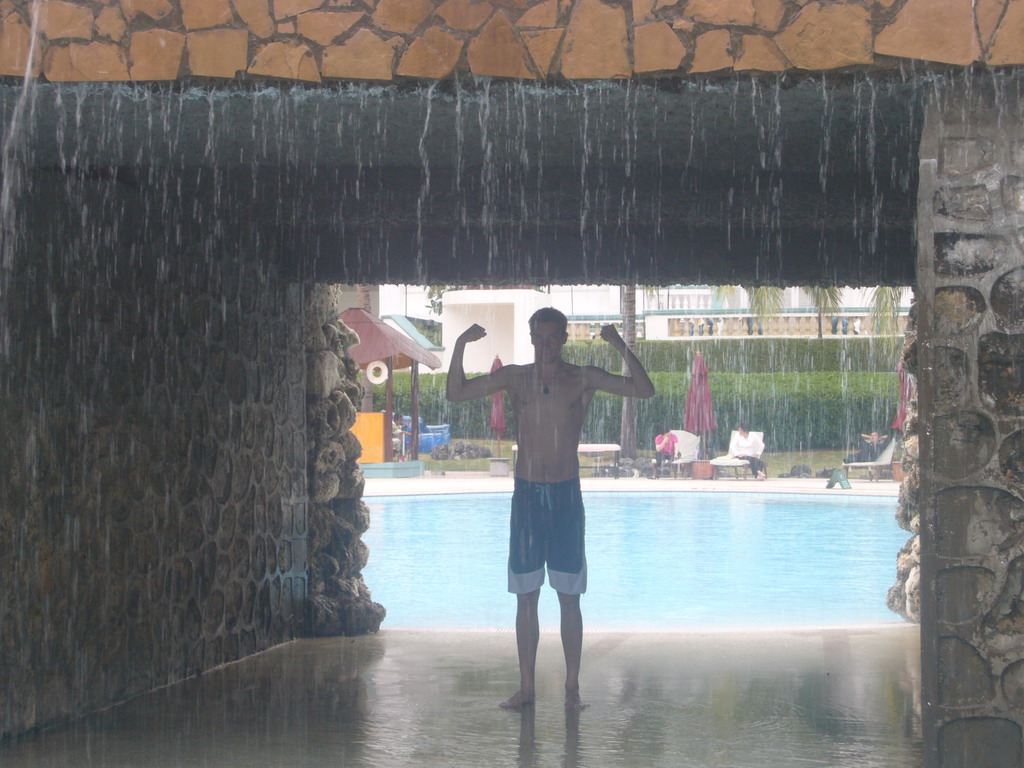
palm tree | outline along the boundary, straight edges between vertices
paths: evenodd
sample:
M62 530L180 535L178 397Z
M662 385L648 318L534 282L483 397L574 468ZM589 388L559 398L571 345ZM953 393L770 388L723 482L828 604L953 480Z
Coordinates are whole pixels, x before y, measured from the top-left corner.
M871 292L870 318L872 323L872 333L877 336L899 336L898 322L903 288L891 286L876 286Z
M871 290L869 315L872 326L872 333L879 343L884 354L897 358L904 343L904 336L900 332L898 323L903 289L899 287L889 286L877 286Z
M784 289L777 286L744 286L748 295L751 313L758 322L780 314L783 307Z
M429 307L435 315L440 316L442 311L443 303L443 294L451 287L446 285L429 285L427 288L427 298L429 303Z
M807 286L803 288L809 296L813 305L817 310L817 323L818 339L823 338L823 319L825 315L838 315L841 311L842 303L841 299L842 290L839 286L831 285L823 286Z
M626 397L623 401L620 430L621 457L626 458L636 458L637 443L635 398ZM627 346L631 349L635 348L636 336L636 284L622 285L620 306L623 326L623 338Z
M783 307L784 291L781 287L773 286L716 286L712 288L712 299L717 303L728 303L739 298L738 292L744 289L748 298L750 311L754 321L761 325L770 318L780 313Z

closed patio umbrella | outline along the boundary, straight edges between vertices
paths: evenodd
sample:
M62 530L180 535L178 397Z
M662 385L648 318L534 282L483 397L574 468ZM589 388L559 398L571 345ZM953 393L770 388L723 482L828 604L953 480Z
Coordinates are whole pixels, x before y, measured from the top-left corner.
M491 395L492 404L490 418L490 430L498 436L498 445L497 452L499 459L501 455L501 438L506 430L506 425L504 407L504 391L499 391ZM489 373L493 373L500 369L503 365L499 357L496 354Z
M913 378L901 361L897 366L897 371L899 375L899 401L897 413L891 425L892 429L902 432L906 421L909 402L914 398L914 383Z
M701 353L696 352L691 369L691 382L685 405L685 430L701 437L701 451L700 458L704 459L708 457L707 436L716 429L716 424L708 379L708 369Z

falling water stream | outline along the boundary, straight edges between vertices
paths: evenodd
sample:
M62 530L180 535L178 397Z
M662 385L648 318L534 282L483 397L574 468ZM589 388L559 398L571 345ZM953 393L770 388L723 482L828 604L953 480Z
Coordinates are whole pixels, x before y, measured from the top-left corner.
M14 573L59 579L59 572L34 573L36 552L63 546L72 575L58 611L31 605L22 577L0 590L0 627L31 614L3 658L8 668L43 669L61 646L72 669L48 696L88 703L94 649L71 647L90 618L79 608L103 586L90 574L138 555L110 528L82 532L81 506L101 505L129 527L176 519L181 506L213 529L227 505L194 503L199 473L222 460L228 444L258 455L261 430L242 418L236 389L215 397L202 387L213 377L253 384L260 407L274 400L289 418L303 413L300 341L284 320L300 316L301 301L284 286L311 281L455 283L469 265L498 285L585 282L615 273L649 285L670 284L694 264L724 283L786 281L804 284L806 258L826 281L851 257L874 282L889 269L902 277L916 202L916 158L923 102L938 76L909 74L881 80L864 75L796 80L784 77L651 85L632 82L543 86L482 80L421 86L252 87L229 90L185 84L155 87L115 84L0 83L3 176L0 199L0 394L7 433L0 441L4 506L19 509L0 530L0 550L14 559ZM126 608L107 617L116 649L141 634L153 643L183 629L166 616L139 621L181 583L152 577L126 586ZM361 681L338 689L356 711L383 690L389 712L433 706L429 680L408 698L372 639L357 643L380 665L367 692ZM665 692L655 677L624 674L615 677L621 722L675 732L671 721L652 712ZM741 730L729 678L704 683L718 692L686 704L701 729ZM785 705L818 746L817 682L783 668L773 685L798 690ZM370 765L414 764L415 747L395 742L401 758L390 761L386 735L362 733ZM271 427L267 454L298 453L276 417L257 412L254 422ZM491 696L484 661L457 672L475 687L467 708ZM281 486L256 497L297 498L303 472L287 466ZM183 343L190 335L223 348L236 365L205 358ZM180 764L231 764L230 757L193 754L179 741ZM907 740L894 739L901 761L867 760L843 765L906 765ZM157 560L165 538L146 535L147 553ZM1016 79L992 76L994 88L1019 89ZM768 721L780 714L768 705L748 716ZM245 468L248 477L265 476L261 458ZM881 651L883 671L906 663ZM719 764L741 764L726 744ZM651 732L645 748L657 757L658 734ZM348 706L324 694L343 720ZM518 725L499 739L518 744ZM684 734L677 755L696 749ZM134 431L117 428L121 417L133 419ZM329 668L332 683L352 671ZM842 706L864 704L850 691ZM719 718L705 702L733 713ZM128 765L131 757L93 764Z
M550 260L561 251L581 254L576 280L594 282L616 261L651 284L672 279L672 248L683 255L712 242L708 229L725 233L713 250L754 248L755 281L776 278L786 269L782 254L795 247L786 226L806 218L815 232L808 242L827 266L833 249L847 249L839 238L853 238L863 259L884 257L885 235L911 203L922 88L913 80L793 81L782 78L663 86L605 83L552 87L484 81L418 89L348 86L314 89L265 87L231 91L186 86L157 88L123 85L38 85L32 121L20 129L19 150L47 186L106 181L95 190L96 226L113 226L128 213L116 183L151 201L148 218L179 194L193 194L198 215L208 206L219 212L245 201L265 259L287 262L299 254L275 253L282 244L301 252L306 271L342 257L352 282L367 271L384 272L391 282L426 282L443 270L439 258L462 259L469 248L494 282L536 282L559 267ZM13 126L23 89L0 88L0 114ZM801 173L818 177L811 198L799 190ZM234 230L243 224L218 215L209 224Z

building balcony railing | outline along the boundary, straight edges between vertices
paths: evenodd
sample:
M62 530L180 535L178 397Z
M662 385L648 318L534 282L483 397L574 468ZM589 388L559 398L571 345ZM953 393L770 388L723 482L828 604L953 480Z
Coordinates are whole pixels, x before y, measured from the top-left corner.
M782 337L816 337L818 333L818 315L813 311L799 309L760 319L747 312L732 310L706 312L690 311L648 313L637 317L637 338L651 340L683 340L710 336L719 337L761 336ZM849 311L822 317L822 336L860 335L875 336L871 314L866 311ZM621 326L621 316L605 316L569 317L569 337L576 340L596 338L602 325L612 323ZM897 318L897 333L905 334L908 317L903 311Z

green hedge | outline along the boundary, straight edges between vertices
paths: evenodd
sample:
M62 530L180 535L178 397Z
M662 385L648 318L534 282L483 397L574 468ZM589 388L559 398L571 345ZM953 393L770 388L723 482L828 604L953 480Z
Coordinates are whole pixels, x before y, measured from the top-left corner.
M835 371L787 373L722 373L711 370L709 381L718 428L711 441L714 452L725 452L730 432L740 420L746 421L753 430L764 431L768 451L790 451L802 449L846 449L854 444L859 433L876 429L887 432L898 404L898 380L895 373L846 373ZM446 374L420 374L420 415L429 423L450 423L453 438L489 438L490 397L464 403L448 403L444 397ZM685 419L685 400L689 389L690 373L654 372L650 375L658 394L647 400L637 400L638 446L648 448L659 425L681 429ZM583 442L619 442L622 399L599 392L591 405L584 428ZM408 414L411 408L409 373L397 373L394 382L394 410ZM375 387L374 408L380 411L384 406L384 387ZM514 435L514 414L506 407L509 435Z

